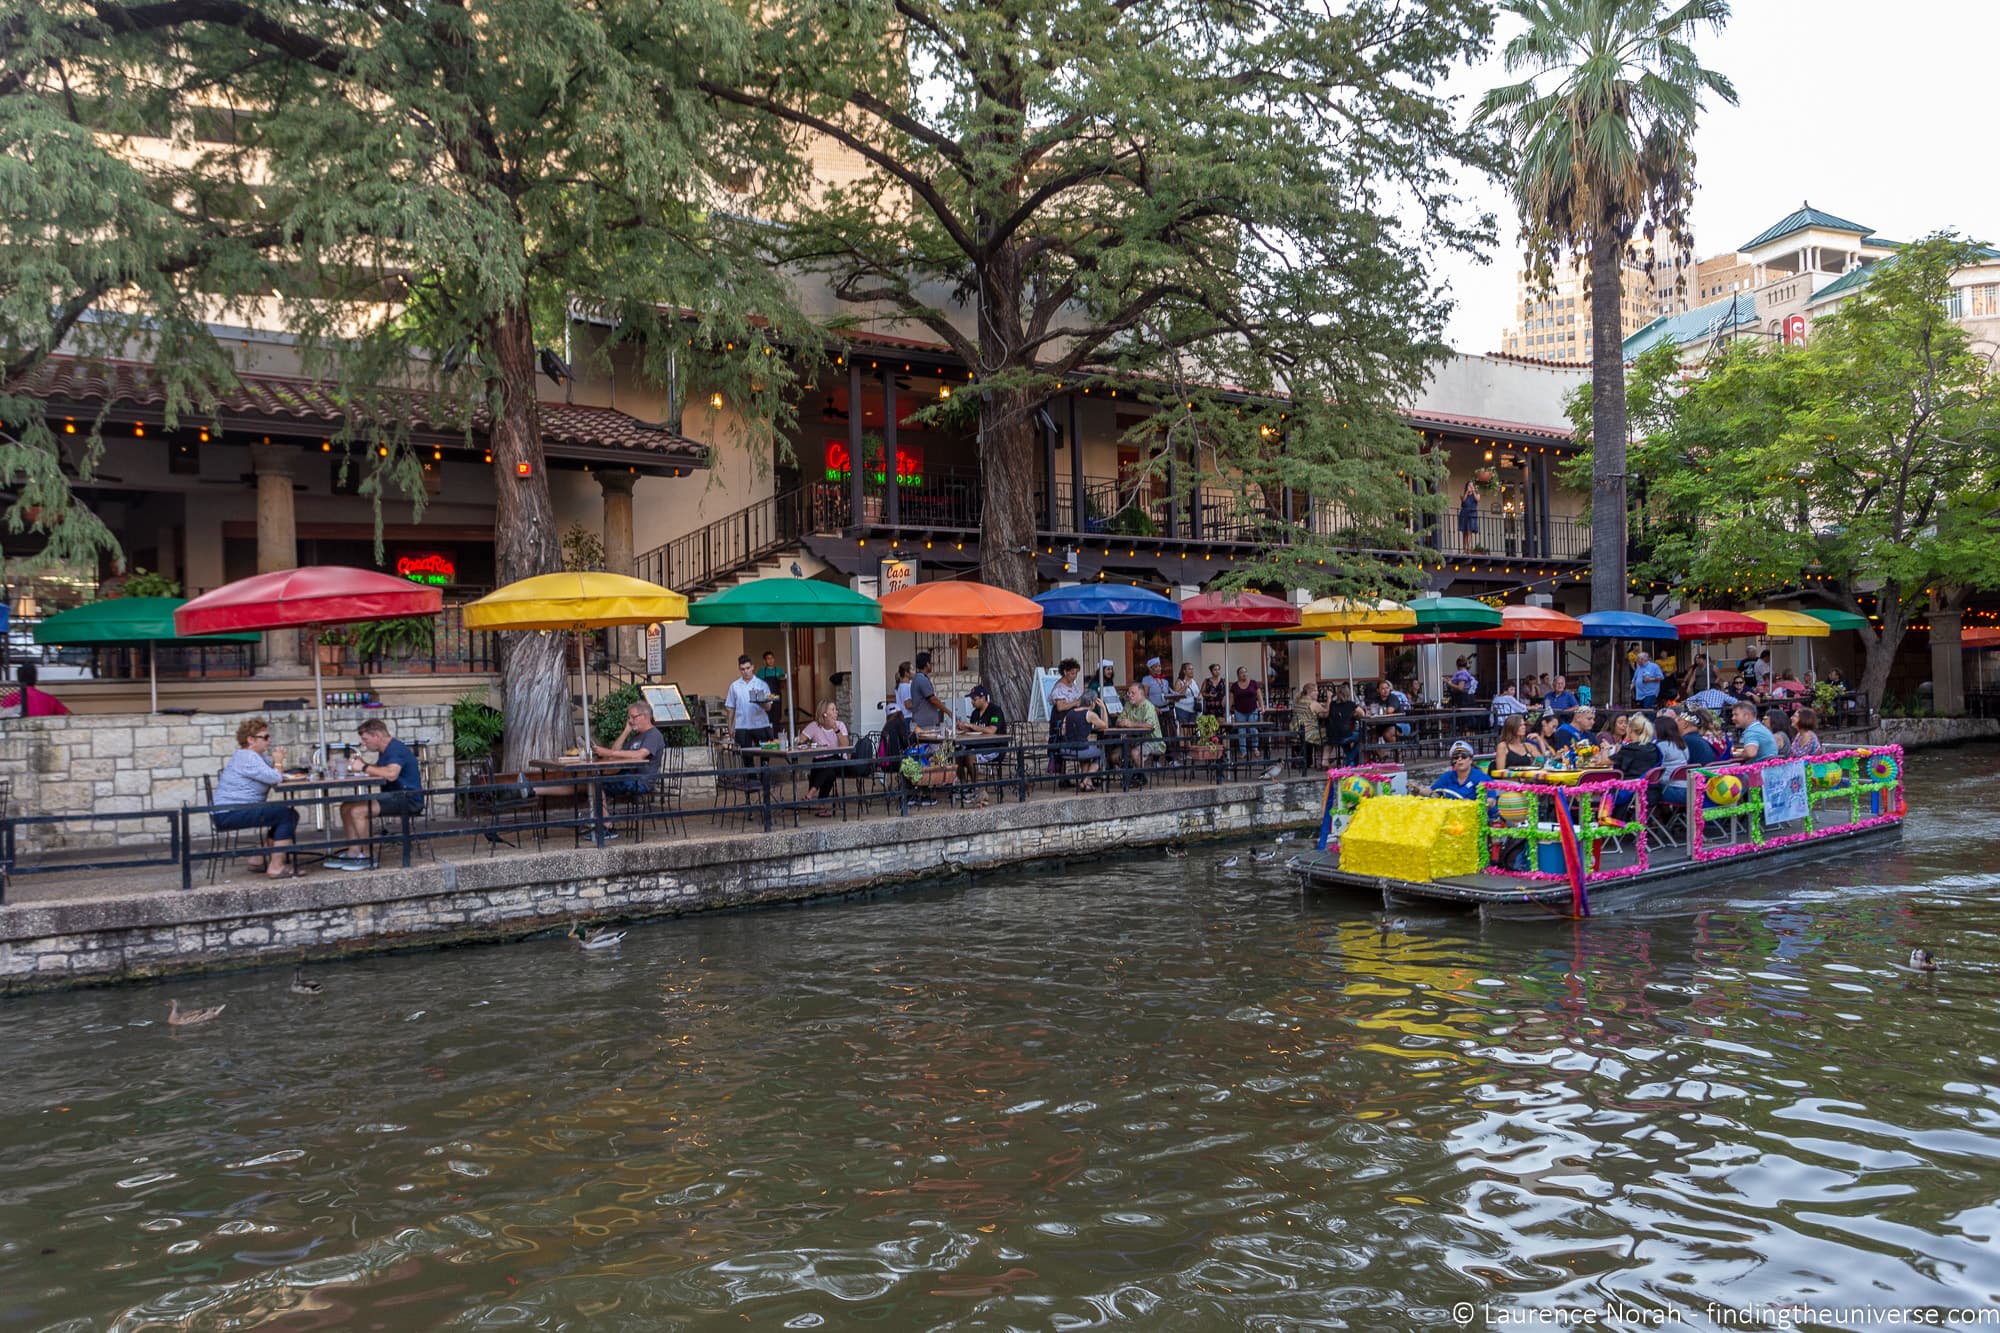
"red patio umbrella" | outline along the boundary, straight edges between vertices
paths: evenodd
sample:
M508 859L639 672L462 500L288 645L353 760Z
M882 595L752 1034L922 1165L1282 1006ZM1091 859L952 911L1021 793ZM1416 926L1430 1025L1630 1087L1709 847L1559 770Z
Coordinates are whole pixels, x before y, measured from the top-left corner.
M1180 602L1183 627L1221 630L1223 634L1223 656L1224 678L1228 678L1229 631L1243 629L1283 629L1300 625L1300 608L1279 598L1249 591L1225 592L1201 593ZM1268 675L1260 662L1260 679Z
M1668 618L1668 622L1677 628L1683 641L1710 641L1763 636L1769 633L1769 628L1761 621L1737 612L1722 610L1697 610ZM1705 685L1712 685L1713 665L1710 660Z
M292 628L313 629L333 625L437 614L442 608L442 590L378 572L342 566L308 566L256 575L226 585L188 601L173 612L176 631L183 636L240 631L265 631ZM321 758L327 758L326 712L317 651L313 655L315 691L318 701Z
M1516 678L1520 672L1521 644L1526 641L1551 642L1572 640L1584 637L1584 625L1575 618L1548 608L1529 605L1509 605L1501 608L1502 623L1498 628L1461 632L1450 637L1456 640L1513 641L1516 647Z

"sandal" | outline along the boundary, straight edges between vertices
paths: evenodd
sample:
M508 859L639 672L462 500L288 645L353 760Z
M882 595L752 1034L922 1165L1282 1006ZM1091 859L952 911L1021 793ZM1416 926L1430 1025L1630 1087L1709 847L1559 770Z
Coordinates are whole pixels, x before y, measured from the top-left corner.
M246 864L248 869L254 872L266 872L268 868L268 858L261 856L247 859Z

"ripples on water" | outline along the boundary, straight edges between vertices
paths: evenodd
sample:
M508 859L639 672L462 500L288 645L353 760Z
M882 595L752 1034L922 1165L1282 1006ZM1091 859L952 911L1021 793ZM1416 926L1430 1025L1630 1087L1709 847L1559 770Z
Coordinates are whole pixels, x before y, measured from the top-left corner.
M34 1329L295 1328L1048 1328L1431 1327L1455 1300L1669 1311L1700 1325L1713 1305L1985 1306L2000 1303L2000 835L1988 749L1918 760L1913 826L1861 865L1819 866L1574 924L1407 914L1409 930L1384 934L1364 906L1299 895L1278 873L1216 871L1208 860L1114 863L853 904L652 924L602 956L552 941L328 965L322 998L291 997L282 971L15 1001L0 1008L0 1327ZM210 1027L169 1032L160 1021L171 996L230 1006ZM1917 943L1946 964L1931 977L1898 966Z

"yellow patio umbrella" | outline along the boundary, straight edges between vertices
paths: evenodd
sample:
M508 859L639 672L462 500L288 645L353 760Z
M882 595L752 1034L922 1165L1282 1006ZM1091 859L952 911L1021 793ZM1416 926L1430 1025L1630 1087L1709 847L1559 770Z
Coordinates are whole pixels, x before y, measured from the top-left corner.
M1765 624L1771 634L1777 636L1810 638L1829 637L1832 627L1817 618L1797 611L1781 609L1762 609L1743 612L1749 617Z
M1367 599L1340 597L1326 597L1311 602L1300 610L1301 629L1328 631L1328 637L1339 636L1346 645L1346 673L1351 698L1354 694L1351 649L1353 643L1377 641L1359 637L1364 634L1383 634L1410 630L1418 627L1417 613L1407 606L1387 599Z
M687 620L690 605L683 595L651 582L627 576L595 571L566 571L527 578L505 586L463 607L464 623L471 629L521 631L561 631L577 633L580 685L584 702L584 738L589 739L588 688L582 632L599 628Z
M1745 610L1745 615L1766 625L1769 635L1811 639L1831 636L1831 626L1816 617L1798 611L1782 609ZM1811 646L1809 642L1806 646L1808 674L1812 669Z

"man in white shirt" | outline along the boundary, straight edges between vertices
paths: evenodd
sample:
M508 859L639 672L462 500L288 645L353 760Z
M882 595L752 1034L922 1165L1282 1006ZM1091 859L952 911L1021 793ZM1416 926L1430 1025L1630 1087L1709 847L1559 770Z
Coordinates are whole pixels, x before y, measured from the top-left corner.
M736 745L740 749L754 748L773 738L774 732L764 705L772 696L768 685L756 676L754 664L749 656L743 655L739 657L739 678L730 685L725 697L725 706L732 718Z

